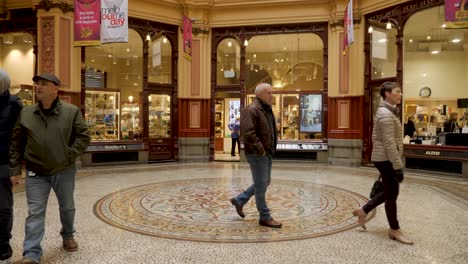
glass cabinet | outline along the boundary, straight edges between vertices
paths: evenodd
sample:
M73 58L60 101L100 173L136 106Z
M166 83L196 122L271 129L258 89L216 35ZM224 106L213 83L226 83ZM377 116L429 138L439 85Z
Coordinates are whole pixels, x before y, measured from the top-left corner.
M149 138L169 138L171 135L171 109L170 96L162 94L151 94L148 96L149 106Z
M107 91L86 89L85 108L85 119L89 129L89 131L92 141L96 141L119 140L120 138L119 132L120 128L119 126L120 122L119 107L120 109L119 101L120 93L117 91L109 91L111 89L106 89Z
M140 138L140 133L139 104L132 101L133 102L127 101L129 102L122 102L121 105L121 140L131 140Z

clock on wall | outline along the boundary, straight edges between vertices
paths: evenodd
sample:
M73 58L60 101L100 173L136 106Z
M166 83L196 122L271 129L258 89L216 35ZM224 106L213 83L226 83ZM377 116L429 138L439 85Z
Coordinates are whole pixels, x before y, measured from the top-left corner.
M431 88L427 87L423 87L421 88L420 88L419 92L419 96L424 97L429 97L431 94Z

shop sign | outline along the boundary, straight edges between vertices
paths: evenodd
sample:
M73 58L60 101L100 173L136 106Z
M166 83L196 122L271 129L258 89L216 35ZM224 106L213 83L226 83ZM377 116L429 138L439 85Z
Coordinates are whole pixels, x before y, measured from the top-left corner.
M136 150L136 151L145 149L144 148L144 144L111 144L107 145L92 145L88 146L86 150L87 152L104 151L119 151Z
M128 0L101 0L101 43L111 43L128 42Z
M74 46L87 46L100 45L101 41L100 40L101 35L100 28L100 14L101 0L74 0Z
M434 156L440 156L440 152L438 151L429 151L429 150L425 152L425 155Z
M152 65L153 67L157 67L157 66L161 65L161 37L160 39L154 42L152 46Z
M466 1L454 0L446 0L445 3L445 20L447 21L446 26L446 28L468 28L468 4Z

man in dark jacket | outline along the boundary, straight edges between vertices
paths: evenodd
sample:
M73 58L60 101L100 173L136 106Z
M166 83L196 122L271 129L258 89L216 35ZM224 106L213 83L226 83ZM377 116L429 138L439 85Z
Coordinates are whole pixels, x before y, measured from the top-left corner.
M9 91L10 83L10 78L6 71L0 69L0 260L5 260L11 257L13 252L9 242L11 235L13 220L13 198L12 187L14 183L14 180L10 180L9 173L9 143L12 130L14 127L22 107L21 101L18 97L10 95Z
M44 236L45 216L50 189L53 189L58 199L62 228L60 232L63 240L63 248L70 253L79 249L74 237L74 222L75 214L74 195L75 176L76 172L75 161L84 151L90 142L87 126L78 107L61 101L58 97L60 81L54 74L43 74L33 77L36 87L36 97L39 103L23 108L13 134L10 149L10 163L11 175L19 175L21 171L21 162L24 158L26 165L26 193L29 213L25 225L25 234L23 259L15 263L39 263L43 252L40 244Z
M231 203L235 206L237 213L244 219L243 207L254 194L257 208L260 215L259 225L276 228L281 228L282 224L276 221L271 217L269 209L266 202L266 192L271 180L272 157L275 153L277 140L276 121L271 107L273 99L272 88L270 84L262 83L257 86L255 91L256 97L253 103L242 111L241 116L241 135L244 147L246 158L250 165L254 184L249 187L246 191L231 199Z

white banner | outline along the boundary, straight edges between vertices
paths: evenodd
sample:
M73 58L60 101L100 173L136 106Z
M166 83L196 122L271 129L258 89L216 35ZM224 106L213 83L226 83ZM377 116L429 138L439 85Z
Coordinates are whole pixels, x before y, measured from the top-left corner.
M156 67L160 65L161 65L161 38L159 39L153 43L152 48L152 67Z
M128 42L128 0L101 0L101 43Z

